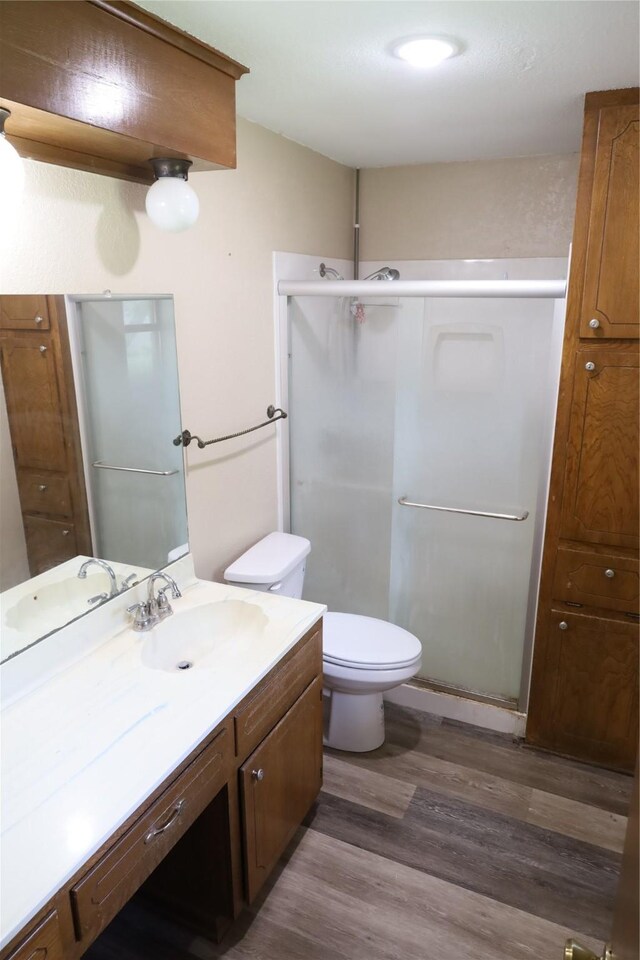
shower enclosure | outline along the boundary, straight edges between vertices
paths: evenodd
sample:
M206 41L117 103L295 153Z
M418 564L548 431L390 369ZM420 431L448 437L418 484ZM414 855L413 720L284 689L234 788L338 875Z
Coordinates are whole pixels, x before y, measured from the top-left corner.
M348 282L280 283L280 293L288 296L289 511L291 531L312 541L304 597L327 603L330 609L388 619L418 636L424 646L422 680L437 688L469 693L511 706L524 706L535 606L564 316L564 261L556 261L556 281L417 282ZM493 262L498 277L508 273L503 262ZM442 276L455 275L455 264L448 262Z

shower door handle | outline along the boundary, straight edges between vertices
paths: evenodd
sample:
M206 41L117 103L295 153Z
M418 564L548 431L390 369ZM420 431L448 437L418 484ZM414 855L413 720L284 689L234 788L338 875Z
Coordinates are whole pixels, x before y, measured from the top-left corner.
M412 507L437 511L499 519L520 522L525 520L529 517L529 512L525 510L520 514L509 514L489 512L443 506L409 501L406 497L401 497L397 500L400 506Z

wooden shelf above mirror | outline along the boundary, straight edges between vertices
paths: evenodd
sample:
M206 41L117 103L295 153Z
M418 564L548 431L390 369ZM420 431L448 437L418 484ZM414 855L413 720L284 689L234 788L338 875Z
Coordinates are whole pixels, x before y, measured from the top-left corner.
M4 131L22 156L132 181L151 183L155 179L148 158L163 156L187 158L193 162L193 171L236 167L235 83L248 69L205 44L125 0L1 0L0 5L0 104L12 112Z

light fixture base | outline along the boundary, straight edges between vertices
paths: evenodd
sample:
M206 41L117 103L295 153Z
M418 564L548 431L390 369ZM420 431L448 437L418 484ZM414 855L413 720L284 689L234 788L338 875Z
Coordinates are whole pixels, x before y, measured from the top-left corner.
M149 161L153 169L156 180L165 177L170 177L184 180L188 180L188 172L191 165L192 167L192 161L182 158L150 158Z

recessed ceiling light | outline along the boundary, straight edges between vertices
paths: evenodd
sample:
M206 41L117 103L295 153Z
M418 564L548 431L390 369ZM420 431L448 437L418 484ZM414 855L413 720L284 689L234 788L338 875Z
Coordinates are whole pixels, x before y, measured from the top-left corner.
M392 50L394 55L406 61L416 68L429 68L437 65L446 59L453 57L460 52L460 45L455 41L449 38L428 36L405 38L393 43Z

